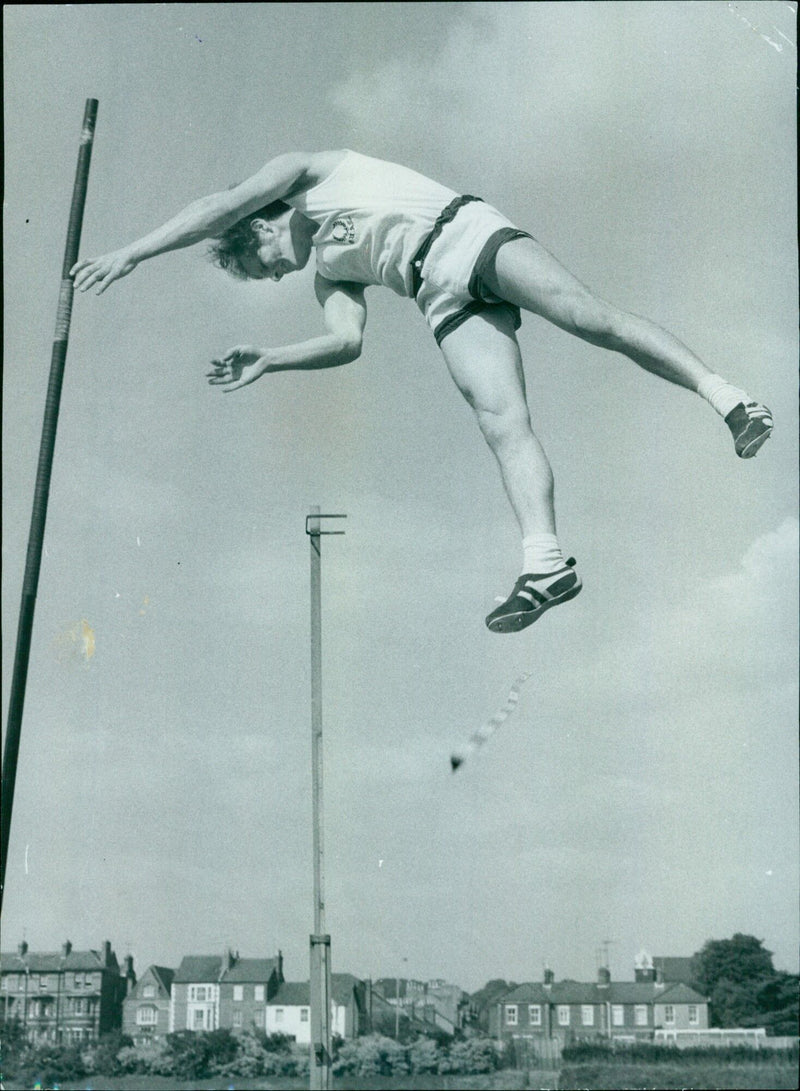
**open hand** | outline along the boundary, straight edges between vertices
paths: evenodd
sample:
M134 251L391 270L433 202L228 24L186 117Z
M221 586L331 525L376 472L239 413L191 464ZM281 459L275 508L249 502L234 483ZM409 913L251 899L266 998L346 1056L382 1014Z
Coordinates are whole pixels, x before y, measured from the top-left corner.
M94 285L98 285L96 294L101 294L114 281L122 278L130 273L138 263L127 250L123 249L94 259L84 259L76 263L69 272L74 279L74 286L83 293Z
M252 346L240 345L231 349L220 359L212 360L213 371L206 374L211 385L220 385L227 392L243 387L255 381L265 372L268 366L268 361L263 351Z

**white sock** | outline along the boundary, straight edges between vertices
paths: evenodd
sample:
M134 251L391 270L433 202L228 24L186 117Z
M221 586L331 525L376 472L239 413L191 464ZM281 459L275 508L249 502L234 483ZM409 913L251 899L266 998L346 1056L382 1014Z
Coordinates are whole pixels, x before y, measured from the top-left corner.
M752 400L746 392L734 386L718 375L710 373L699 382L697 393L711 405L720 416L726 417L737 404L742 403L746 404Z
M565 560L555 534L545 533L539 533L528 536L523 539L523 565L522 574L548 574L553 573L565 567Z

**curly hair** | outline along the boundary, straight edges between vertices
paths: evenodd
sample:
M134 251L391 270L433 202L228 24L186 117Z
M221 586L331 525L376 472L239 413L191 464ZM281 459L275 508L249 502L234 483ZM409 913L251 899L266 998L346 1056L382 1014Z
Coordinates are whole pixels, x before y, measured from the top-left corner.
M258 240L251 227L253 219L273 220L290 210L290 206L281 200L277 200L239 220L214 239L208 249L208 256L214 265L240 280L251 279L239 259L243 256L256 253L258 246Z

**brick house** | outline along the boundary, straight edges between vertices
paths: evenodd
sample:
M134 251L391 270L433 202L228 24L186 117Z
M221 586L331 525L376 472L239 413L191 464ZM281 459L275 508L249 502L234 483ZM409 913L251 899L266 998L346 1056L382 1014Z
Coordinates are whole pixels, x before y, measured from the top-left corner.
M264 1029L266 1022L266 1004L283 981L283 961L281 952L275 959L241 959L238 953L227 950L223 956L185 956L173 978L170 1003L169 1031L207 1031L221 1028L236 1029L252 1026Z
M555 982L551 971L546 971L543 983L524 983L497 999L489 1013L490 1034L499 1038L532 1040L535 1048L536 1041L557 1039L563 1045L578 1039L598 1038L629 1040L642 1039L651 1040L657 1028L706 1028L708 1024L708 1000L686 984L667 984L654 981L612 982L608 970L600 968L596 983L586 983L568 980Z
M283 982L266 1007L266 1030L268 1034L280 1033L293 1037L298 1044L310 1044L310 995L309 982ZM331 973L331 1034L346 1039L357 1037L365 1025L366 1003L365 984L352 975Z
M18 1019L27 1037L34 1042L83 1042L97 1040L101 1035L121 1027L123 1000L136 983L132 957L128 956L122 970L108 940L103 943L101 949L76 951L68 940L57 953L32 953L24 941L15 952L0 955L0 1020Z
M267 1006L281 988L283 981L282 954L274 959L241 959L237 957L223 975L220 982L220 1026L236 1031L248 1027L265 1030L267 1023Z
M169 968L150 965L125 999L123 1005L122 1031L132 1038L136 1044L141 1044L156 1037L164 1037L169 1031L171 990L175 971Z

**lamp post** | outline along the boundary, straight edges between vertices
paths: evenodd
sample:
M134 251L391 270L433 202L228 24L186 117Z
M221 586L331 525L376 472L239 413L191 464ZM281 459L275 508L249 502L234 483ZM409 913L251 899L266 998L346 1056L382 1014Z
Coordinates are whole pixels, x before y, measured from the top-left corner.
M314 1091L325 1091L332 1088L330 935L325 932L323 810L322 691L321 616L321 536L327 534L343 534L343 531L327 531L320 528L320 520L347 516L321 514L318 506L314 506L306 518L306 531L310 544L311 630L311 700L314 912L314 931L310 937L310 1088Z

